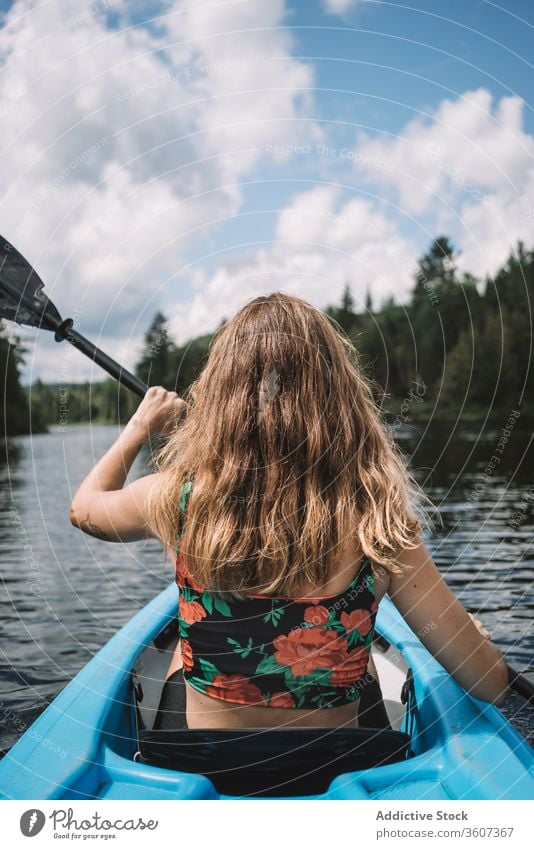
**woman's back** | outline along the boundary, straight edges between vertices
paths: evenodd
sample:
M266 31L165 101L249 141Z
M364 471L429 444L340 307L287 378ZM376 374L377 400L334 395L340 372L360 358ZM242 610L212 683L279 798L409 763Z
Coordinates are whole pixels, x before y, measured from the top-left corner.
M279 725L280 721L292 724L325 726L356 723L357 707L365 683L377 609L376 590L371 562L351 545L345 550L337 570L322 587L304 586L297 598L248 593L240 599L210 592L191 577L179 551L176 560L176 578L180 591L179 618L181 642L179 655L187 688L187 714L189 727L225 726L230 727ZM192 486L186 483L181 501L183 527ZM386 588L379 586L380 598Z

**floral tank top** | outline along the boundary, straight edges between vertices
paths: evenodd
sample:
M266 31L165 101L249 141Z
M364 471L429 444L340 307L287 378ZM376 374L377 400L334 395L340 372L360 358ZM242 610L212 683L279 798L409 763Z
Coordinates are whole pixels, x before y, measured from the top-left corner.
M236 704L286 708L330 708L358 700L366 673L377 611L371 562L366 559L347 588L338 594L331 596L296 598L248 595L244 598L228 602L198 584L187 570L177 542L176 581L179 588L179 622L184 678L189 685L208 696ZM192 484L189 480L184 484L180 501L182 528Z

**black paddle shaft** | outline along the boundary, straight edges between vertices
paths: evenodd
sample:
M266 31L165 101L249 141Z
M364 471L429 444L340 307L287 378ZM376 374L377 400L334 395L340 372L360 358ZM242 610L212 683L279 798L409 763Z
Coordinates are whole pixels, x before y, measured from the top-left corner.
M514 668L507 665L510 689L527 701L528 704L534 706L534 684L522 674L516 671Z
M72 345L91 359L127 388L143 398L149 387L101 350L74 329L72 319L66 319L56 328L55 335L56 341L66 340Z

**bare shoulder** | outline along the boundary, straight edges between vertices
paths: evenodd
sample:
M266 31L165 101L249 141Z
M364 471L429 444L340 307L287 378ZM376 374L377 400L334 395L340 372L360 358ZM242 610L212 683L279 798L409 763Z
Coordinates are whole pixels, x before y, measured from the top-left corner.
M387 594L393 598L401 591L407 589L413 592L414 589L420 588L423 581L429 581L433 584L441 578L428 550L419 537L416 537L412 548L407 548L399 552L394 562L397 571L390 571L380 564L373 563L373 572L377 602Z
M391 573L388 593L397 607L413 627L412 619L436 614L446 610L450 611L455 599L428 549L420 537L414 539L413 547L402 550L395 559L396 571Z
M389 593L391 577L389 572L381 565L373 563L373 575L375 587L375 592L376 602L379 603L384 596Z

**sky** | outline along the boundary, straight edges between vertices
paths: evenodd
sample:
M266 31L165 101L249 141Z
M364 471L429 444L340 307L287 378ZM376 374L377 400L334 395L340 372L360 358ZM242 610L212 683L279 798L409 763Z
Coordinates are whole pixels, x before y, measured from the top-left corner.
M418 259L437 235L447 234L458 252L457 270L490 279L521 240L534 247L534 165L533 66L534 4L527 0L509 0L501 5L483 0L400 0L173 0L129 3L124 0L0 0L0 232L32 262L63 317L74 317L80 331L130 369L137 361L145 332L157 309L168 315L172 337L180 344L212 330L252 298L278 289L300 296L320 307L339 303L347 282L361 311L369 290L376 308L392 295L400 304L408 299ZM100 379L104 374L79 353L67 356L47 332L20 329L29 349L22 381Z

